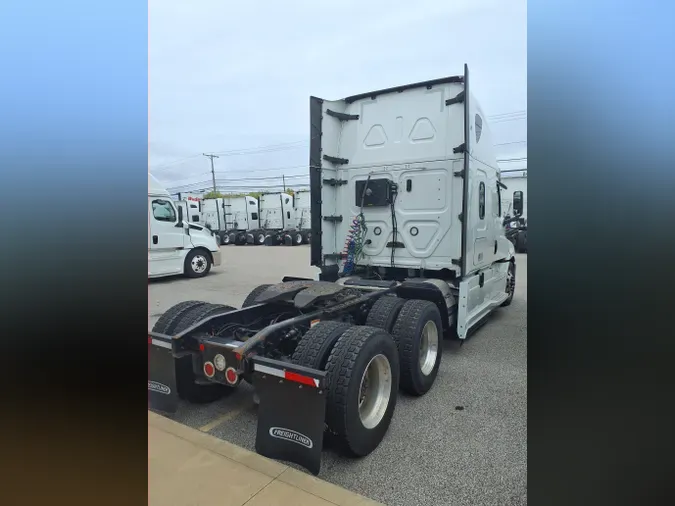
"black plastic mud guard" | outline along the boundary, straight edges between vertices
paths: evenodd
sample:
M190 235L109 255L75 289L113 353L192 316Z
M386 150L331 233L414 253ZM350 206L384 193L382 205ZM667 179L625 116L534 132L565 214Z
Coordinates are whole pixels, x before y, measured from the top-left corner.
M172 351L171 337L163 334L150 333L148 337L148 404L150 408L167 413L173 413L177 410L178 400L178 396L176 384L176 376L175 361Z
M253 357L253 383L260 400L257 425L256 450L259 454L270 458L288 461L301 465L317 476L320 471L326 408L325 372L275 360L259 357Z

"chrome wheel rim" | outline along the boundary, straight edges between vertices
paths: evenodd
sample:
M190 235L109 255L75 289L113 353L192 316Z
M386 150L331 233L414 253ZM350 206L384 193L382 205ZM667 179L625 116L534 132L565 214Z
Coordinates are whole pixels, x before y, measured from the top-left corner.
M196 255L191 262L191 266L194 272L200 274L198 273L203 273L206 269L208 264L207 259L202 255Z
M303 239L302 240L302 235L298 234L295 239L296 244L301 244Z
M387 357L381 353L372 358L366 367L362 376L359 391L358 407L360 420L365 428L371 429L377 426L382 420L385 414L390 401L392 380L391 366Z
M439 347L439 338L438 329L434 321L428 321L423 327L421 337L419 363L422 374L426 376L432 372L435 366L437 359Z

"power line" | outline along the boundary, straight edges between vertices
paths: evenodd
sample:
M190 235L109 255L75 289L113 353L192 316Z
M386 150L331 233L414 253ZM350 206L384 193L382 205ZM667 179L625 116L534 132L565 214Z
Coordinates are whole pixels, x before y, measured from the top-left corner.
M517 141L501 143L493 144L496 146L500 146L518 144L522 144L527 143L527 140L522 140L524 141Z
M493 115L486 117L489 119L496 119L502 117L517 115L527 114L527 110L521 110L517 111L505 113L502 113Z
M521 157L519 158L515 158L501 159L497 159L497 162L507 162L526 161L527 159L527 157Z

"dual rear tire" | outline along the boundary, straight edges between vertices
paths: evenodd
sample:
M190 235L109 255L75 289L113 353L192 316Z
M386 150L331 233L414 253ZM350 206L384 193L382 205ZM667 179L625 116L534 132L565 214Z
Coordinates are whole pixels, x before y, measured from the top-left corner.
M356 456L366 456L379 445L388 430L396 404L398 388L417 397L423 395L433 386L440 365L442 329L440 313L436 305L430 302L418 300L404 300L386 296L378 300L371 309L365 326L354 326L344 322L332 321L319 322L302 337L292 357L294 364L326 371L327 406L326 419L328 430L347 453Z
M176 388L179 397L191 403L199 404L213 402L232 392L233 388L217 383L197 383L194 368L202 365L193 363L197 358L192 355L186 355L175 359ZM208 317L229 312L236 309L232 307L220 304L211 304L199 301L187 301L176 305L165 312L154 325L152 331L173 335L184 331Z

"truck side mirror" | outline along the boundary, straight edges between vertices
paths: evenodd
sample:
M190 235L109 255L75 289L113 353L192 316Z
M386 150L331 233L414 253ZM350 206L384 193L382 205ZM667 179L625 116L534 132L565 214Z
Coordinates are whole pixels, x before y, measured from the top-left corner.
M523 212L523 192L521 191L514 192L513 205L513 211L515 217L521 216Z
M183 208L180 206L177 207L178 215L178 221L176 225L177 228L182 228L183 226Z

